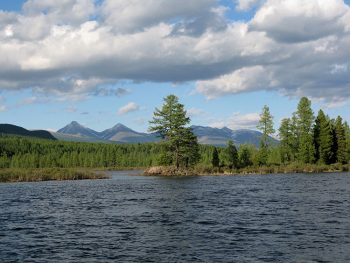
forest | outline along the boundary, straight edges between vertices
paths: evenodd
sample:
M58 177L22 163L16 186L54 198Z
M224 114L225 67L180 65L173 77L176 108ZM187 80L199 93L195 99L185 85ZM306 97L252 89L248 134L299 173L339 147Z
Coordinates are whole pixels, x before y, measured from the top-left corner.
M273 118L267 106L263 108L260 121L257 128L262 131L261 143L260 148L247 144L237 146L230 140L225 148L207 145L195 145L198 155L191 166L211 171L215 169L230 171L252 167L262 167L296 165L302 166L310 164L315 165L348 164L350 159L350 127L339 115L336 119L331 119L321 109L315 118L309 98L302 98L299 103L296 111L290 118L283 119L278 130L278 137L281 142L277 145L269 145L268 137L274 133L273 124ZM169 155L169 143L165 141L158 143L134 144L119 144L85 143L57 141L18 136L14 136L2 134L0 138L0 168L104 168L108 169L141 168L156 166L167 166L175 164Z

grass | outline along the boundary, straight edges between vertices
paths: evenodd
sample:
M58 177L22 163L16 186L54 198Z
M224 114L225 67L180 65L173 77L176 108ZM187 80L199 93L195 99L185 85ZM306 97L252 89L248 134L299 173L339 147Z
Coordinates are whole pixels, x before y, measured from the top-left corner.
M79 169L50 168L36 169L14 169L10 168L8 169L0 169L0 183L19 182L28 182L51 181L76 180L93 179L105 179L110 178L103 172L99 172L91 170Z
M272 174L295 173L317 173L340 172L350 172L350 164L334 164L330 165L310 164L301 164L293 163L295 164L281 165L277 165L252 167L248 167L240 169L231 169L223 167L199 166L192 168L185 169L185 168L176 169L176 168L171 166L167 167L152 167L145 170L145 175L166 176L183 176L206 175L237 175L260 174Z

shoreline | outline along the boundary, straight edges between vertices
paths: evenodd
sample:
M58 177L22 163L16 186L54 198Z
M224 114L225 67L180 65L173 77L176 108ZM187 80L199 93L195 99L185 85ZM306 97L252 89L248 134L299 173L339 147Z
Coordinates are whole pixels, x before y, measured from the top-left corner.
M58 181L81 180L88 180L109 179L110 177L107 173L102 171L98 171L94 169L84 169L76 168L78 169L68 168L32 168L28 169L22 168L11 169L10 167L5 169L0 169L0 183L38 182L51 181Z
M176 167L170 166L140 167L119 167L97 168L32 168L28 169L22 168L11 169L13 168L0 169L0 183L33 182L54 181L87 180L111 179L110 171L132 171L139 170L140 172L139 176L179 177L208 176L245 176L294 174L312 174L343 173L350 172L350 165L335 164L333 165L291 165L281 166L259 167L250 167L242 169L236 169L230 170L226 168L201 167L187 168L182 168L176 169ZM136 176L136 174L130 174L130 176Z
M184 168L177 169L174 167L157 166L148 168L145 169L143 175L146 176L162 176L166 177L187 176L237 176L260 175L287 174L314 174L318 173L322 174L333 173L345 173L350 171L350 166L348 165L334 164L336 165L316 165L294 166L296 165L288 166L282 166L260 167L252 167L241 169L236 169L230 170L217 168L207 167L199 167L183 169Z

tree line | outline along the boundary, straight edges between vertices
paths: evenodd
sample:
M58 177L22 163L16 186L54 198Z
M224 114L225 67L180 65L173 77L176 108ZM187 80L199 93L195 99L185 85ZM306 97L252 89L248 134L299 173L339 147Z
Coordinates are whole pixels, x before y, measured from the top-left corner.
M262 133L260 147L248 144L236 146L233 141L228 141L226 148L207 145L199 145L196 137L188 126L190 121L183 106L175 95L165 97L162 109L156 109L153 118L150 122L150 131L157 132L163 140L159 143L129 144L84 143L56 141L17 136L0 135L0 168L49 168L53 167L62 168L122 168L159 166L198 167L232 170L250 167L273 166L281 166L291 164L314 164L327 165L335 163L348 164L350 159L350 127L339 115L336 119L332 119L321 110L314 116L310 100L304 97L300 100L296 112L289 118L283 119L278 130L279 144L273 144L270 136L275 133L272 116L268 106L264 106L257 127Z
M235 147L230 141L226 150L226 154L230 155L229 167L240 168L244 168L250 166L260 166L298 164L307 164L328 165L337 163L340 164L348 164L350 160L350 129L348 123L339 116L334 119L325 114L323 110L319 110L318 115L315 117L311 107L311 101L304 96L299 102L296 110L290 118L284 118L281 122L278 132L279 144L272 146L269 137L275 133L273 119L268 106L264 106L257 127L262 133L259 149L248 145L241 145L237 154ZM224 162L220 162L220 158L215 150L212 157L212 164L214 167L225 166Z

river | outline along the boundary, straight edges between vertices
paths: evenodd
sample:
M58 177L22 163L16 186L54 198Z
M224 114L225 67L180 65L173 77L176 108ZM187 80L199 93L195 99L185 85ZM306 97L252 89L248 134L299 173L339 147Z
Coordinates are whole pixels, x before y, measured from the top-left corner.
M112 179L102 180L0 184L0 262L350 262L350 174L295 174L252 176L220 176L173 178L129 176L129 172L112 172Z

